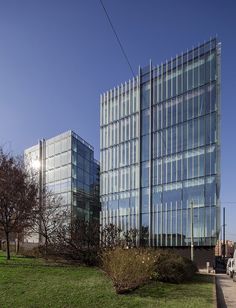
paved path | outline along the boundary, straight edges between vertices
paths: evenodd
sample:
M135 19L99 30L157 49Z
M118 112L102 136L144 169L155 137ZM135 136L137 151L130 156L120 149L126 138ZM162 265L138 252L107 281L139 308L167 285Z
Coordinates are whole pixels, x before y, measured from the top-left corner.
M216 285L217 297L218 307L222 308L227 307L236 307L236 282L233 282L233 281L228 275L224 274L216 274Z

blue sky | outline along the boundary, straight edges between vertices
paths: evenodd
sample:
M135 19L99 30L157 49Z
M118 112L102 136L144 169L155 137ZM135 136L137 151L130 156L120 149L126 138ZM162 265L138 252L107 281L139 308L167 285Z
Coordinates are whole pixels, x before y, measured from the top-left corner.
M101 6L98 0L24 0L6 1L0 0L0 144L16 153L22 153L24 149L36 143L38 139L51 137L71 128L95 147L95 156L99 159L99 97L101 93L129 79L131 74L107 21ZM226 206L227 230L227 238L236 240L236 200L235 179L236 165L235 161L236 151L236 104L235 100L236 78L236 63L235 59L236 41L236 0L200 0L196 1L188 0L103 0L127 53L133 68L136 74L139 65L146 66L150 59L157 64L217 34L222 43L222 131L221 135L222 147L222 187L221 192L222 206Z

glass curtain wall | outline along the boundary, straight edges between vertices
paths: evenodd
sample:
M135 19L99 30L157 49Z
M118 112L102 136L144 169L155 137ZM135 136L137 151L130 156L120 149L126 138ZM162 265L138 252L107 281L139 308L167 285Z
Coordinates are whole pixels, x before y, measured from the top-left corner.
M190 245L190 234L191 226L190 207L193 206L194 245L214 245L219 232L220 157L219 123L220 115L220 44L213 38L208 42L156 67L149 66L140 70L137 78L101 96L101 197L102 207L101 220L103 224L112 223L119 225L124 231L135 226L143 233L143 242L156 246L183 246Z
M62 205L67 212L71 210L71 138L69 134L63 134L58 137L53 138L47 141L44 141L45 155L45 163L44 172L45 176L44 183L49 191L56 195L60 196ZM44 164L43 160L42 162L43 166Z
M94 155L93 148L80 141L76 134L72 134L72 188L72 197L73 211L76 216L80 218L84 218L86 221L90 221L92 219L98 220L99 218L100 205L99 204L99 164L94 159Z
M152 163L152 181L151 185L152 211L150 215L152 223L152 230L150 236L153 246L180 246L190 245L191 237L191 213L190 208L193 203L193 217L194 245L214 245L219 231L219 121L219 58L219 50L215 39L211 41L153 69L153 98L150 112L153 116L152 121L152 157L148 164Z
M47 140L40 140L39 144L25 151L25 161L37 172L40 184L42 189L46 188L56 196L60 196L62 209L68 213L84 219L88 221L91 219L99 220L100 205L99 198L99 171L100 167L98 162L94 158L94 151L92 146L72 131L69 131Z
M100 156L101 166L100 189L102 208L101 218L103 225L110 223L118 225L125 231L131 228L139 228L139 135L139 98L138 79L133 79L121 86L112 90L101 96L101 117L100 121L101 125L101 134L100 138L101 144L101 151Z

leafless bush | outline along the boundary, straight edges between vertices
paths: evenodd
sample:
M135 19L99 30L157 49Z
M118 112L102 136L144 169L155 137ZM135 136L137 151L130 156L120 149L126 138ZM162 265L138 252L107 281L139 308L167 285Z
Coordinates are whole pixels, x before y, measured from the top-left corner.
M64 225L57 229L57 230L52 237L49 248L49 252L51 255L58 256L64 259L68 260L75 261L89 265L96 265L98 262L98 252L100 248L99 243L99 225L96 221L92 221L88 222L83 219L74 219L70 224Z
M131 248L136 247L137 241L138 231L134 229L124 232L119 228L111 224L106 226L102 229L98 222L94 220L86 221L87 220L77 218L66 224L62 224L53 231L49 238L47 248L47 255L55 258L57 257L90 265L98 265L100 261L101 251L104 249L112 249L115 247Z
M117 248L104 250L101 255L102 263L102 267L106 273L110 276L112 280L117 293L125 293L130 291L149 281L152 274L154 270L154 266L156 258L155 254L153 254L151 250L134 248L130 249L125 249L121 247L115 247Z

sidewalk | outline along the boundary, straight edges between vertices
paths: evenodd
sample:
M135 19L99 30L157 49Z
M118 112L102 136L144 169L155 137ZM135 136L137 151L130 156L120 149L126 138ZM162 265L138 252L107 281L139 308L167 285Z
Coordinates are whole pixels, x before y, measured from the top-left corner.
M216 284L217 302L217 306L221 308L227 307L236 307L236 282L232 282L234 281L227 275L225 274L216 274L215 276L216 280Z

